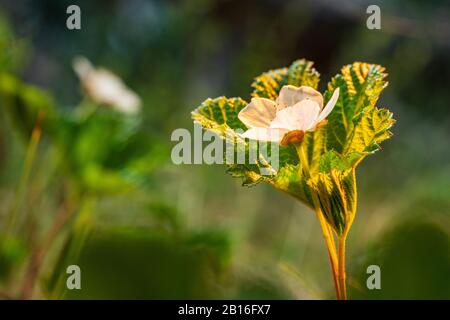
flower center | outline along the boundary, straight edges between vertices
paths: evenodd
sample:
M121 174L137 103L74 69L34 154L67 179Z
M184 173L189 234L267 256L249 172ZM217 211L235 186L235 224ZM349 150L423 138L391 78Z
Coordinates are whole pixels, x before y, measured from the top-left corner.
M283 146L287 146L291 143L297 142L301 142L303 139L305 132L302 130L293 130L291 131L290 131L283 136L283 138L280 143Z

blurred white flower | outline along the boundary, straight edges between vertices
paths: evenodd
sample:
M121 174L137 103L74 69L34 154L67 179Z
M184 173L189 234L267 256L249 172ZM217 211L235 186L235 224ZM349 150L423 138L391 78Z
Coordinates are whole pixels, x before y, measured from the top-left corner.
M118 76L106 69L93 67L89 60L83 57L76 57L73 61L73 67L81 81L82 87L88 96L96 102L107 105L116 110L123 113L132 114L139 112L141 105L141 101L137 94L130 90Z
M292 142L298 142L302 140L305 133L309 131L313 131L327 123L325 119L333 109L339 97L339 87L335 90L331 98L325 107L323 107L323 98L321 93L310 87L305 86L297 87L290 85L282 86L278 98L274 101L264 98L252 98L251 103L241 110L237 117L249 128L242 136L246 138L263 141L268 141L277 142L283 145L287 145Z

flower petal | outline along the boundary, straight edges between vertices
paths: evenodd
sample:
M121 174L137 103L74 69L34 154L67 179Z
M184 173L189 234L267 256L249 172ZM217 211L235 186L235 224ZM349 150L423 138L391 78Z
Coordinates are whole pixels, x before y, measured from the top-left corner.
M100 68L96 68L91 64L89 60L83 57L76 57L73 62L73 67L80 79L83 88L86 94L93 100L98 103L107 105L120 112L132 114L140 111L141 101L138 95L126 87L125 83L116 75L106 69Z
M263 98L252 98L251 102L243 109L239 112L238 117L248 128L265 128L269 127L271 121L275 118L276 112L276 103L271 100Z
M76 73L80 79L82 79L86 77L90 72L94 70L94 68L90 62L89 60L84 57L80 56L78 56L73 59L73 68Z
M106 69L98 68L88 73L82 80L83 86L89 96L95 101L99 103L103 103L110 106L116 110L125 113L136 113L139 111L141 102L138 96L134 92L127 88L120 78Z
M302 101L306 99L316 101L319 106L321 110L323 106L323 99L322 94L311 87L305 86L297 87L290 85L286 85L281 88L278 98L277 97L276 101L278 105L278 110L280 110L290 106L293 106L297 103Z
M311 100L304 100L291 107L284 108L284 109L278 112L274 120L270 123L270 128L281 128L291 130L301 130L306 131L310 129L315 126L320 110L319 104L315 101Z
M244 139L245 138L262 141L267 141L276 142L280 143L283 138L283 136L289 131L284 129L264 128L251 128L241 135Z
M321 112L317 120L317 122L319 122L325 119L331 112L335 106L338 100L339 96L339 88L336 88L332 96L328 102L325 107Z

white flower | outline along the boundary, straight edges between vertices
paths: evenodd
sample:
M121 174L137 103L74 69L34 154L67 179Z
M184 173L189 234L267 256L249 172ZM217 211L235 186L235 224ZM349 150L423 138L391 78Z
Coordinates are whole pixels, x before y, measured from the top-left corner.
M108 70L101 68L94 68L90 62L85 57L76 57L73 62L73 67L81 81L82 86L88 96L96 102L107 105L120 112L131 114L139 112L141 104L140 98L132 91L126 87L126 86L120 78Z
M325 119L330 113L334 107L339 97L339 88L336 89L325 107L323 107L323 99L322 94L310 87L306 86L297 87L290 85L285 85L281 89L276 101L264 98L252 98L251 103L241 110L237 117L249 128L242 136L246 138L263 141L268 141L277 142L283 145L287 145L292 142L297 142L302 140L305 133L309 131L313 131L327 123Z

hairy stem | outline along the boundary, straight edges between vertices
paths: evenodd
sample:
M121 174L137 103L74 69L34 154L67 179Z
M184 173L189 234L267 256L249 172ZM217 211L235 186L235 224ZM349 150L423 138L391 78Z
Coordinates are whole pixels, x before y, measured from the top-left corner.
M335 243L333 235L332 230L326 221L320 209L316 209L316 214L320 223L320 224L327 248L328 252L333 279L335 289L336 293L336 297L339 301L341 298L341 292L339 280L338 267L338 260Z
M312 196L317 218L318 218L322 231L325 241L328 253L333 279L337 299L340 300L342 297L339 279L338 259L336 251L336 247L333 235L332 229L326 220L320 208L316 193L312 195ZM309 167L309 163L305 149L303 143L300 143L297 147L297 152L300 159L301 165L305 176L308 177L310 176Z

